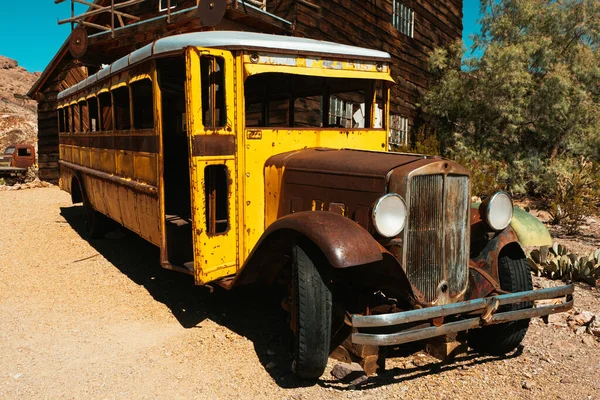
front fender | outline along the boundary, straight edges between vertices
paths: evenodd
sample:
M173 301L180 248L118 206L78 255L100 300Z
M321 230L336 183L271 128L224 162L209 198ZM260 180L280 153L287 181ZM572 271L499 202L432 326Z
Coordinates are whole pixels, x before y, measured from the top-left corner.
M499 259L502 253L506 251L516 253L521 257L526 257L519 243L519 238L513 229L510 226L498 234L492 239L488 241L480 253L471 260L471 264L478 269L484 271L484 273L491 277L497 282L493 285L500 289L499 281L498 266Z
M536 246L534 247L548 246L552 246L552 238L547 228L538 218L515 205L513 209L513 216L510 225L517 237L520 244L525 247ZM473 203L471 206L471 222L472 226L477 232L477 234L482 234L489 229L483 220L479 210L481 203Z
M371 234L355 222L341 215L326 211L304 211L282 217L269 226L257 243L243 266L234 282L234 286L261 281L273 282L283 264L283 252L291 246L300 237L304 238L318 247L326 258L331 267L340 269L377 262L383 260L383 253L387 251L373 238Z
M513 218L511 222L511 226L518 238L521 245L527 247L534 246L539 247L552 245L552 238L546 226L536 217L522 209L514 207Z

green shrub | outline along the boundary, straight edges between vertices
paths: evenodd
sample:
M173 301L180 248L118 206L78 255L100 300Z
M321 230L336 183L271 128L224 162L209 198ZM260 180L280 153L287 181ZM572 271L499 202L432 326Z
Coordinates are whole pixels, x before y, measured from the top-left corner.
M548 167L540 185L540 194L544 202L544 207L551 216L551 224L562 224L566 229L568 234L574 234L579 232L581 224L586 216L597 212L600 199L600 166L583 157L576 159L567 157L551 162Z
M392 150L405 153L409 153L429 155L441 155L440 147L440 143L434 130L428 129L425 125L421 125L411 139L409 145L398 146L394 146Z

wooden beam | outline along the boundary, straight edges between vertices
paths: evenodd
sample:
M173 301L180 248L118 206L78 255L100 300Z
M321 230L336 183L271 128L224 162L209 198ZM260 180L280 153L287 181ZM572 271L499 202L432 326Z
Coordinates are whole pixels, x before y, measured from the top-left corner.
M296 0L297 2L312 8L318 11L322 10L321 9L321 7L306 0Z
M103 7L100 9L93 10L71 18L57 21L59 25L71 22L75 22L84 18L102 13L109 11L113 13L118 9L126 7L144 2L145 0L130 0L122 3L114 4L114 0L113 1L110 7Z
M114 40L115 34L115 26L114 28L115 23L114 19L115 5L114 0L111 0L111 38L113 38Z
M82 25L92 27L100 30L109 31L112 29L104 26L89 22L85 21L79 21Z
M85 0L72 0L74 1L84 5L86 5L92 8L97 9L105 9L110 8L105 6L101 6L97 4L89 2ZM115 15L120 16L131 19L135 21L139 21L141 19L138 17L133 15L118 11L114 11Z

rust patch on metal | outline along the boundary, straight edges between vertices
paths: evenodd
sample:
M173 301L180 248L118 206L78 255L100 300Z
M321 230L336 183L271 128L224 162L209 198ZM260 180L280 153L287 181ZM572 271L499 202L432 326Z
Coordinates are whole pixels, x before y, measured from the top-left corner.
M235 155L235 135L198 135L193 137L192 148L192 156L218 156Z
M492 293L497 291L500 287L499 283L486 272L479 268L475 267L472 261L469 271L469 283L467 292L465 298L467 300L486 297Z
M247 259L233 286L243 285L259 281L271 282L275 278L284 264L283 260L278 260L278 257L284 257L280 253L291 246L299 237L303 237L311 241L320 249L330 265L336 269L344 269L350 267L367 265L381 261L386 253L382 254L383 249L370 233L350 219L327 211L304 211L285 216L275 221L263 234ZM396 260L393 268L399 268Z
M291 201L291 203L290 214L291 214L302 211L302 206L303 202L302 198L298 197L293 197Z
M21 145L8 146L5 151L4 155L0 155L0 166L19 168L27 168L33 166L35 163L35 148L30 145L19 144Z
M93 148L98 149L117 150L141 152L154 153L158 153L159 147L159 137L152 132L151 134L123 135L61 135L58 142L63 145L68 145Z
M97 178L111 182L126 187L131 188L140 192L154 196L156 196L159 189L155 186L136 181L123 178L85 167L64 161L60 160L59 163L62 166L67 167L79 172L93 176Z
M511 243L518 243L518 238L512 228L508 227L487 243L477 257L472 258L472 260L478 268L493 278L494 281L499 281L498 270L498 262L499 256L503 248Z
M331 202L329 205L328 211L344 216L345 216L346 212L346 207L344 203Z

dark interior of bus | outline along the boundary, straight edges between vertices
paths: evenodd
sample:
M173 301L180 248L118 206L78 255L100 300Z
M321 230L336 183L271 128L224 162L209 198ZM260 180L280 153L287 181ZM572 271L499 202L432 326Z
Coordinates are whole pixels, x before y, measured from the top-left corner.
M331 78L278 73L264 73L251 76L245 81L245 117L246 127L338 128L354 129L371 128L381 128L381 116L375 121L371 122L370 110L372 105L373 91L377 92L377 109L380 114L385 104L383 93L383 83L363 79Z
M163 175L168 259L171 264L179 266L184 266L193 271L193 257L189 163L188 159L189 149L186 122L185 83L185 61L182 56L157 60L158 80L161 92L162 100L163 161L164 165Z

